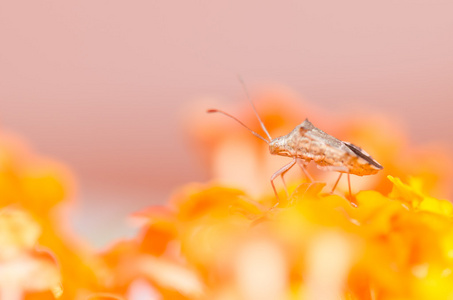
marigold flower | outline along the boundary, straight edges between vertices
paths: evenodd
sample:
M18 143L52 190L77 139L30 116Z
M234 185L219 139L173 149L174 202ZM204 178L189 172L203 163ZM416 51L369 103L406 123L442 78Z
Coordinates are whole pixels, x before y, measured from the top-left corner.
M41 232L40 226L33 220L31 216L22 210L11 208L2 208L0 214L0 298L9 300L22 299L27 293L46 292L53 293L57 298L62 294L60 272L57 263L54 259L54 255L37 246L37 242Z
M353 179L353 199L347 196L344 184L333 194L329 192L337 173L321 172L314 174L317 181L309 182L294 175L288 177L288 196L281 188L279 206L267 178L281 166L279 161L271 159L267 147L241 128L222 124L206 127L195 121L192 128L200 143L206 142L213 181L205 184L189 184L181 188L164 205L148 207L132 216L143 223L136 237L115 241L112 246L99 253L80 245L72 232L66 228L61 208L69 201L74 190L70 175L64 167L53 161L33 154L25 147L4 136L0 136L0 281L0 299L146 299L261 299L353 300L370 299L453 299L453 205L447 200L440 199L438 195L447 195L450 170L447 158L441 165L430 157L443 155L436 150L429 155L410 149L402 134L386 121L350 119L345 125L333 127L337 122L325 122L327 131L342 139L362 145L385 167L386 172L366 178ZM270 93L266 98L260 112L272 135L280 131L287 132L300 122L303 111L296 103L296 97L290 93ZM255 116L250 113L239 117L247 123L257 127Z
M14 270L6 267L4 277L17 278L12 272L18 268L29 268L29 277L20 277L28 287L35 287L34 283L39 283L37 288L24 290L44 290L45 285L38 280L46 278L44 274L50 274L54 277L58 277L63 287L62 299L74 299L81 289L92 289L98 284L94 268L94 253L89 253L71 236L63 217L61 207L69 201L73 192L73 181L69 171L62 165L50 159L42 157L31 152L23 142L12 136L0 135L0 207L3 218L10 216L9 226L0 226L0 240L9 242L2 243L2 254L14 251L22 255L16 259L3 257L4 265L14 266ZM46 260L42 251L31 252L30 248L35 244L51 253L52 258L58 262L58 269ZM52 299L46 294L37 295L35 291L33 298ZM10 213L8 209L17 208L21 213ZM42 273L42 277L36 276L36 272ZM25 246L29 252L23 252Z
M190 186L175 196L169 204L167 218L172 241L160 231L148 231L155 224L162 224L162 209L148 210L144 215L150 219L145 243L165 243L170 251L149 252L145 255L152 261L171 261L196 279L197 284L190 287L195 294L185 294L176 282L168 281L166 287L182 297L210 299L336 299L418 299L429 299L428 295L434 291L442 300L453 296L453 278L450 274L453 266L451 203L421 194L415 184L405 184L396 178L389 177L395 189L387 196L375 191L362 191L357 194L358 207L353 207L345 197L323 193L324 183L301 184L293 193L286 206L278 209L267 209L261 204L252 200L241 191L215 186ZM170 266L160 265L152 268L166 270L176 278L178 272ZM142 274L158 286L162 285L153 274L142 270ZM179 249L176 255L170 248Z

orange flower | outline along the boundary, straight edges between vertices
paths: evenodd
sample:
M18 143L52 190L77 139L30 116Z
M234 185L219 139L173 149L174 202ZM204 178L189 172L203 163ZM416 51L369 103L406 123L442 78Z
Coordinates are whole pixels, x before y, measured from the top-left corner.
M453 228L451 220L453 207L450 202L429 196L449 190L445 183L450 171L447 162L441 168L438 163L429 156L410 149L402 133L392 130L395 126L385 121L351 119L346 125L338 126L338 122L323 123L325 130L340 138L365 147L376 159L384 164L387 171L375 176L353 180L353 189L362 190L354 195L358 205L354 208L344 196L344 183L335 195L327 193L337 174L312 170L319 181L312 183L294 177L288 181L290 194L288 198L281 191L281 205L274 209L275 200L267 178L284 163L285 158L272 157L263 143L229 120L217 121L209 115L209 126L199 121L192 121L192 133L204 148L214 179L209 185L191 184L179 190L171 199L167 205L149 208L133 216L146 222L136 239L119 242L102 256L108 270L109 291L132 298L140 290L156 299L428 299L433 295L438 299L453 298L453 278L451 274L453 259ZM276 92L256 101L260 113L272 136L288 132L301 121L300 116L306 112L296 105L297 98L293 94ZM231 113L255 129L260 127L250 107L247 114ZM405 182L388 174L402 176Z
M443 196L447 196L451 194L451 188L450 179L453 174L451 155L448 154L445 149L438 145L428 145L415 147L408 142L406 136L397 124L384 119L383 117L371 116L372 117L362 118L354 117L349 120L341 131L341 138L350 140L359 145L366 145L367 150L375 156L381 164L385 166L384 171L371 179L373 184L362 185L359 189L375 189L385 193L389 192L392 187L391 183L385 178L389 175L399 177L405 180L411 180L410 177L416 177L423 182L423 187L426 192L438 197ZM357 178L355 184L366 183L362 178Z
M79 244L66 228L67 224L61 214L61 209L71 199L73 192L73 182L69 171L63 166L49 159L41 157L30 152L28 148L24 143L13 137L0 134L0 194L0 209L7 207L15 207L34 220L34 225L27 225L31 228L39 228L39 233L33 243L38 243L42 247L49 250L58 262L58 275L61 279L64 292L61 298L66 299L74 299L80 289L92 289L97 285L95 272L92 267L94 263L94 253L90 253ZM36 259L36 253L31 256L23 256L18 260L28 264L34 262L42 264L43 259ZM7 232L15 228L10 227L2 234L12 236L18 233L14 231ZM34 280L27 280L31 285ZM36 268L43 267L35 264Z
M346 125L337 126L338 122L322 123L314 117L314 123L339 138L361 145L385 166L385 172L353 181L354 199L345 196L345 182L334 195L329 192L337 173L312 171L317 181L313 183L295 176L288 178L289 196L280 189L280 205L275 206L276 200L269 183L269 176L285 163L285 158L272 157L263 143L229 120L215 121L217 125L199 128L200 123L194 123L194 133L212 154L206 155L215 180L206 184L190 184L177 191L167 204L148 208L132 216L143 223L138 235L132 239L118 241L101 253L96 253L80 245L74 235L65 226L62 209L71 198L74 188L69 172L61 165L33 154L25 147L0 135L0 298L11 299L159 299L326 299L453 299L453 205L448 201L437 198L439 194L448 192L449 160L438 151L422 154L408 146L403 135L386 121L350 119ZM262 117L272 136L289 131L301 121L300 116L307 113L296 104L297 98L290 93L270 93L259 104ZM238 117L254 128L259 128L250 108L248 114Z
M269 210L237 190L212 186L190 186L174 197L167 211L167 221L162 223L162 209L145 213L149 221L147 232L142 243L159 245L159 249L166 244L165 251L142 251L142 259L149 260L148 267L167 272L169 277L178 278L179 271L191 275L184 280L192 283L190 290L195 293L184 293L176 281L166 281L165 289L174 291L173 298L232 299L281 299L302 297L306 299L342 299L427 299L432 292L443 300L453 296L453 277L450 273L453 266L453 246L452 239L453 229L451 204L421 194L414 185L403 184L399 179L390 177L395 189L387 196L375 191L363 191L357 194L358 208L353 207L344 197L322 193L325 183L303 184L297 188L284 208ZM158 290L163 288L156 272L142 269L140 273L155 284ZM167 232L172 234L162 234L163 224L168 221ZM161 230L150 230L157 223ZM151 262L162 261L157 265Z
M41 227L33 220L31 216L24 211L12 208L1 208L0 213L0 298L13 300L17 299L21 299L27 294L45 292L56 297L60 296L62 292L61 285L61 277L58 265L53 254L41 248L37 244L37 240L41 233Z

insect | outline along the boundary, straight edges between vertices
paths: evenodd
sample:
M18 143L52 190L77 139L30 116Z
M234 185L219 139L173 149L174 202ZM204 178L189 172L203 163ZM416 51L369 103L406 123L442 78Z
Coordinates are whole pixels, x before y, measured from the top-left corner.
M247 97L262 128L266 134L267 138L262 136L248 127L237 118L223 111L215 109L211 109L206 112L211 113L220 113L234 120L247 129L254 135L268 144L269 148L270 154L291 157L292 161L281 168L271 176L270 181L278 202L279 198L274 182L277 177L281 176L287 195L288 195L284 178L285 173L291 169L297 162L309 179L312 180L304 167L313 160L320 169L339 172L340 174L333 187L331 193L333 193L339 181L345 172L348 177L349 194L351 198L350 174L361 176L375 174L384 168L381 165L362 149L348 142L342 141L326 133L316 127L307 119L286 135L272 139L246 90L244 83L241 81L244 87Z

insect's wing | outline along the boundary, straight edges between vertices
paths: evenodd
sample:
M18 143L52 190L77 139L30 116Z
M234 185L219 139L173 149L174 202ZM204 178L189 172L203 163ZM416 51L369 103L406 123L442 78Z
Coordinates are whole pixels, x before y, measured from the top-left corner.
M351 143L347 142L343 142L355 155L363 159L368 163L378 169L383 169L382 165L381 165L375 160L367 153L364 150L357 146Z

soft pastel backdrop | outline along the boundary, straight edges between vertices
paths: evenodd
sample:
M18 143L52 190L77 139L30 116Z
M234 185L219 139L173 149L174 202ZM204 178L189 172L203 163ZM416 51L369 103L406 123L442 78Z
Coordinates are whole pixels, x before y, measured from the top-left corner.
M236 74L243 75L252 92L269 84L279 84L289 87L309 102L328 113L340 116L354 111L386 114L406 129L414 145L441 142L453 150L453 136L451 116L453 109L453 58L452 19L453 2L444 0L362 1L234 1L53 1L0 1L0 129L18 133L39 152L65 162L76 174L78 182L78 207L73 222L79 232L102 245L114 237L128 232L121 220L130 212L152 203L164 201L173 188L186 182L207 180L208 176L191 151L184 133L184 118L200 98L225 108L244 99Z

